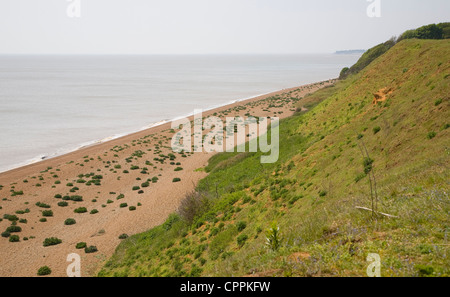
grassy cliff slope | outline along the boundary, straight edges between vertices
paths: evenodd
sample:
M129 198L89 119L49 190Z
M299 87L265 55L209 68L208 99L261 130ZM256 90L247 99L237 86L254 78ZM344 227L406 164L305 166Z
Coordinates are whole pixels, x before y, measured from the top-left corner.
M450 274L449 246L450 212L449 188L450 128L450 40L421 40L411 39L400 42L358 74L303 99L300 104L309 108L280 123L280 160L275 164L260 165L260 153L235 153L215 155L210 161L208 177L201 181L196 194L191 194L184 205L186 211L171 216L165 224L124 240L98 276L366 276L368 253L380 254L382 276L441 276ZM379 211L374 213L359 207Z

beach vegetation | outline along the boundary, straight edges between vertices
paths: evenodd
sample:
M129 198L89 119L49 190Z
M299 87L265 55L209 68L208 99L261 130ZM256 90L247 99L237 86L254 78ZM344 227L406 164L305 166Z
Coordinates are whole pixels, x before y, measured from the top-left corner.
M62 240L58 238L54 237L49 237L51 238L46 238L43 243L43 246L46 247L60 244L61 242L62 244Z
M84 249L86 254L93 253L97 252L98 250L96 246L88 246L90 247L85 247L85 249Z
M76 220L72 218L69 218L64 221L64 225L72 225L76 224Z
M11 235L9 238L9 242L18 242L20 241L20 237L17 235Z
M83 249L87 247L87 243L85 242L81 242L77 243L75 248L78 249Z
M80 207L78 208L77 208L73 211L76 213L80 214L85 213L87 212L87 208L85 207Z
M51 210L45 210L43 211L42 212L42 216L45 217L53 217L53 211Z
M49 275L53 272L52 271L48 266L43 266L38 269L37 275L40 276L44 276Z

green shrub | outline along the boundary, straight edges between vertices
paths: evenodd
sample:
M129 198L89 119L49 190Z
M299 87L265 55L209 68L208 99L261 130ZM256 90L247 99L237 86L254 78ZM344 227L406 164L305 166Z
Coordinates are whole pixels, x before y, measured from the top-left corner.
M38 201L35 205L42 208L51 208L51 206L47 204L39 202Z
M237 237L237 243L241 248L244 245L248 238L248 236L244 234L241 234L241 235Z
M443 39L444 35L443 28L440 26L435 24L431 24L429 25L423 26L417 29L411 30L409 30L405 32L399 37L398 41L400 41L406 39L411 39L415 38L420 39Z
M363 162L364 170L364 174L366 175L370 173L372 171L373 167L374 160L370 158L365 158Z
M94 209L90 211L90 214L97 214L99 211L96 209Z
M11 233L10 235L10 232L6 231L2 233L1 232L1 237L7 238L10 237Z
M130 206L129 209L131 211L135 211L136 209L136 207L134 206Z
M24 194L24 192L22 191L13 191L11 194L12 197L16 196L20 196Z
M271 251L276 251L280 248L282 243L282 239L279 228L276 222L272 222L271 226L266 232L266 243L269 249L273 250Z
M174 183L179 182L182 180L179 178L174 178L172 182Z
M18 221L19 219L16 215L12 215L6 214L3 217L3 218L12 222Z
M46 238L43 243L44 248L45 247L50 246L57 245L63 242L62 241L62 240L55 237L50 237L52 238Z
M85 247L85 253L94 253L98 251L97 247L95 246L88 246L90 247Z
M120 206L120 208L125 208L129 205L126 203L121 203Z
M79 202L83 201L83 197L78 195L72 195L74 196L70 196L70 200L74 201Z
M128 235L126 234L121 234L119 237L119 239L123 239L121 240L126 239L128 238Z
M242 221L241 221L239 222L238 222L236 226L238 231L240 232L244 230L247 226L246 222Z
M72 218L69 218L65 220L64 225L72 225L76 224L76 220Z
M31 211L28 209L24 210L18 210L14 213L21 215L22 214L28 213Z
M51 210L44 210L43 212L42 210L42 215L45 217L53 217L53 211Z
M140 187L138 186L133 186L132 190L135 191L140 190Z
M14 226L7 227L6 232L13 233L17 233L22 231L22 228L20 226L12 225Z
M179 171L182 171L184 169L182 167L178 167L173 170L177 172Z
M42 222L47 222L47 219L45 218L40 218L39 221Z
M67 207L68 206L68 202L64 201L61 201L60 203L59 201L57 205L61 207Z
M433 131L431 132L429 132L427 136L430 140L436 137L437 133Z
M373 133L374 135L380 132L381 131L381 127L377 126L378 127L373 128Z
M434 272L434 268L430 266L422 265L416 265L416 268L418 271L419 276L423 277L426 276L432 275Z
M76 244L76 249L83 249L87 247L87 246L86 242L80 242Z
M20 237L17 235L11 235L9 238L9 242L18 242L20 241Z
M43 266L38 269L37 275L40 276L50 275L52 271L51 270L48 266Z
M73 211L76 213L85 213L87 212L87 208L85 207L80 207L76 209Z

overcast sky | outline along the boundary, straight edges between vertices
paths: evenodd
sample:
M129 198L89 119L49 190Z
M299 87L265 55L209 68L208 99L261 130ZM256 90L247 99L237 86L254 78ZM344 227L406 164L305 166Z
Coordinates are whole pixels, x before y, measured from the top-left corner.
M427 24L450 21L450 0L381 0L381 18L368 18L366 10L371 3L366 0L146 0L71 0L81 2L81 18L70 18L66 11L71 2L67 0L0 0L0 54L234 54L323 53L349 49L366 49L406 30Z

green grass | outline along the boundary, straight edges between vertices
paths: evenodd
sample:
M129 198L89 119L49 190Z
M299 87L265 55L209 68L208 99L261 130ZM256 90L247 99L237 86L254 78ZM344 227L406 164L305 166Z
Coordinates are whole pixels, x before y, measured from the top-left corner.
M382 263L381 276L446 276L450 275L449 247L448 242L450 201L448 196L449 130L442 128L448 125L450 101L445 99L437 105L435 103L442 98L449 98L450 41L403 40L358 74L305 98L299 102L299 107L308 105L309 112L301 112L280 122L280 160L274 164L260 164L261 153L225 153L214 156L205 170L210 174L199 182L195 217L188 221L175 213L163 224L145 232L124 239L98 276L242 276L254 273L269 276L366 276L368 253L379 253ZM393 89L384 102L373 105L374 94L385 88ZM396 216L391 218L355 207L377 208L379 212ZM377 201L372 201L371 197L375 197L375 176ZM429 137L431 131L439 131Z

